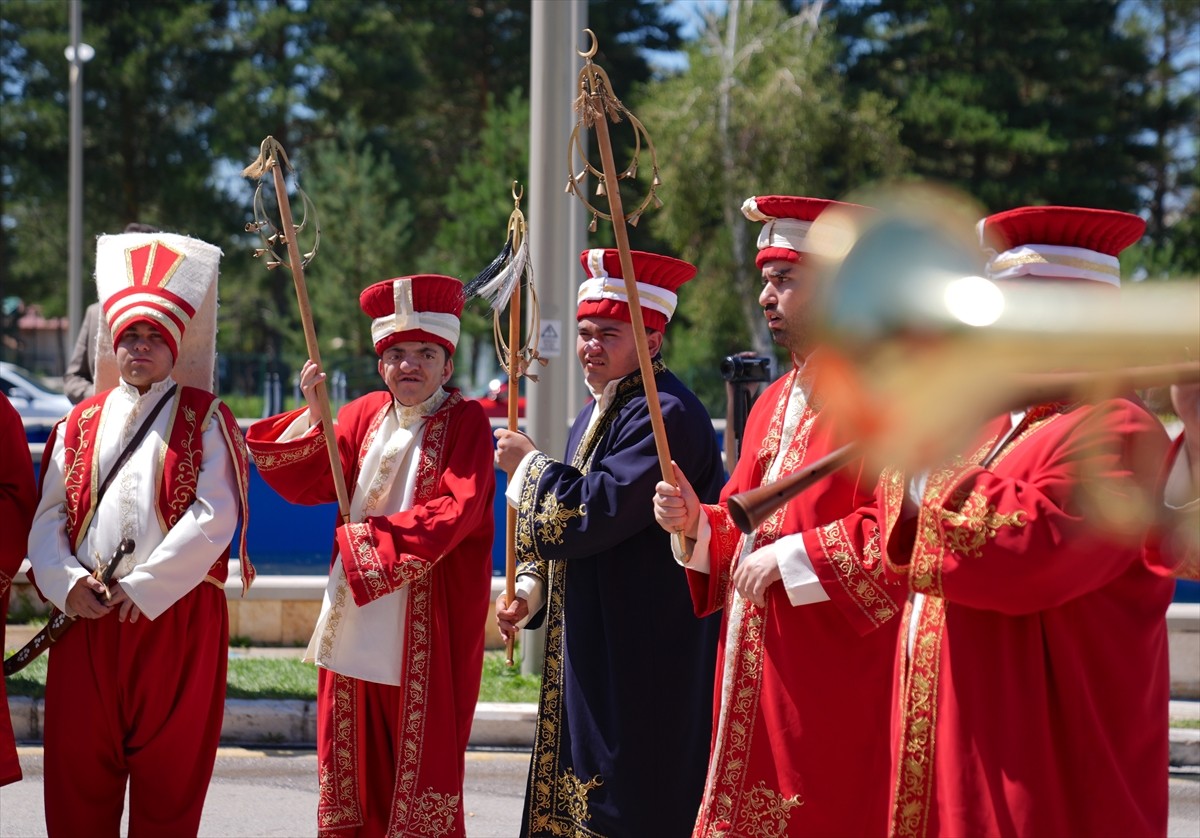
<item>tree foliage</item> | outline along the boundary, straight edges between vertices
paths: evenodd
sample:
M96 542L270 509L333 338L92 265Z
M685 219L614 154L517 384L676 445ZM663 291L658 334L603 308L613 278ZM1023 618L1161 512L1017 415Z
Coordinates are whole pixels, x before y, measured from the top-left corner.
M1143 211L1151 232L1138 257L1149 276L1200 272L1197 135L1200 14L1189 0L1011 0L989 3L948 0L729 0L728 4L665 4L656 0L590 0L589 19L602 47L597 59L658 145L664 206L632 232L633 245L680 255L699 265L699 277L683 291L667 358L715 406L722 400L714 372L720 357L738 349L771 350L757 310L752 227L738 210L749 195L783 193L838 197L875 179L898 176L946 180L993 209L1044 201ZM529 166L560 163L528 160L531 0L108 0L83 4L83 38L97 55L83 70L86 238L138 220L205 238L223 247L221 349L230 358L255 356L282 370L303 360L295 301L288 279L249 257L255 241L244 232L254 187L238 176L268 134L284 144L318 210L324 235L310 285L323 346L338 360L372 356L356 297L368 281L435 270L468 278L491 259L502 242L512 180L527 181ZM17 295L55 315L66 311L68 110L66 2L6 0L0 6L0 295ZM470 353L483 364L489 351L486 313L470 308L465 333L482 337ZM688 66L676 72L652 65L647 57L681 49ZM682 44L679 12L694 16L695 39ZM628 130L615 128L618 158ZM85 276L95 255L85 246Z
M757 225L744 221L740 204L751 195L790 194L835 198L869 181L902 173L909 157L899 141L892 103L871 92L847 90L833 63L837 46L820 17L821 3L810 4L791 16L775 1L732 0L725 15L711 10L701 18L698 38L687 46L688 71L650 84L641 91L641 117L658 145L665 206L652 215L652 229L673 251L699 266L699 277L682 291L679 319L686 328L672 328L669 357L686 357L691 365L714 372L724 355L747 348L767 355L773 351L757 299L760 283L754 260ZM719 380L697 384L711 407L723 398Z
M925 0L870 0L841 6L836 16L849 83L857 90L881 92L897 102L904 144L914 151L913 173L957 185L992 210L1037 203L1086 205L1133 211L1138 209L1139 165L1150 153L1141 131L1149 119L1144 87L1149 66L1142 44L1118 31L1118 0L1008 0L1002 3L930 3Z
M1152 153L1140 166L1148 226L1148 241L1142 257L1147 275L1166 276L1176 272L1200 277L1200 198L1195 191L1200 184L1200 54L1200 5L1188 0L1156 0L1131 4L1123 29L1146 44L1152 67L1148 83L1149 122L1144 126Z

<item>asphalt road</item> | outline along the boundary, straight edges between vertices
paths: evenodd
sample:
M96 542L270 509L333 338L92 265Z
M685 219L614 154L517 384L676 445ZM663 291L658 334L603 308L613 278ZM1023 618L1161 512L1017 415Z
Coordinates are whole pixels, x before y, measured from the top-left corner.
M201 838L251 838L255 836L277 836L291 838L316 835L315 817L317 802L315 750L223 748L219 751L213 779L207 796L200 831ZM513 838L518 834L529 752L472 750L468 753L464 800L466 805L468 838ZM0 838L39 838L46 835L42 797L42 748L20 747L19 755L25 777L21 782L0 788Z
M199 834L205 838L252 838L256 836L315 836L316 762L313 750L270 750L223 748L219 754ZM518 832L529 752L472 750L467 756L465 799L468 838L515 838ZM0 789L0 838L39 838L46 835L42 803L42 748L26 747L19 749L25 780ZM1167 835L1194 838L1200 834L1200 773L1178 773L1169 778L1171 812Z

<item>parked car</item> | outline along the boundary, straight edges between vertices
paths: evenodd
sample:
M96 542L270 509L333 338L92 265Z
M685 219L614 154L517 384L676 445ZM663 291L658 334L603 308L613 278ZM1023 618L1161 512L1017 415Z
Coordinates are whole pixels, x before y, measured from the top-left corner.
M56 420L68 414L74 405L61 390L56 390L39 376L9 362L0 362L0 389L13 405L23 420Z
M486 395L475 399L484 407L485 413L488 417L508 417L508 393L509 385L507 380L494 379L489 384L489 390ZM523 418L525 414L526 400L525 396L519 394L518 407L518 416Z

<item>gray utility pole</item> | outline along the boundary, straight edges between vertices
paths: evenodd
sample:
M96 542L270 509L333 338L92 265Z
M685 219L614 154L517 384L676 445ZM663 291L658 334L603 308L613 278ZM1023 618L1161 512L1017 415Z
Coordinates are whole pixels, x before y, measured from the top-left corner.
M69 354L67 349L79 330L82 314L82 254L83 242L82 145L83 65L95 55L91 45L81 42L82 27L81 0L70 0L70 44L63 52L70 63L69 78L70 112L69 117L69 206L68 233L69 238L68 293L68 317L69 331L63 357Z
M530 254L541 311L540 353L549 360L548 366L535 370L540 382L527 382L527 430L539 449L556 458L564 457L569 423L582 407L586 391L574 351L576 330L575 319L577 289L583 274L578 258L586 242L586 214L580 201L566 193L568 140L576 118L573 107L577 92L577 76L583 62L576 53L586 39L583 32L587 25L586 0L533 0L531 50L531 127L529 193ZM521 633L522 673L541 673L544 648L544 629Z

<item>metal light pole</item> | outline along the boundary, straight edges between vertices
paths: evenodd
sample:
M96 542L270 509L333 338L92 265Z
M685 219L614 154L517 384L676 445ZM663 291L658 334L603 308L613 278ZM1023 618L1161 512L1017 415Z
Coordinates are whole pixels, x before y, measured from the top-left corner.
M541 450L558 459L565 453L569 422L583 405L584 391L582 375L574 355L576 296L581 274L578 256L586 240L586 216L581 204L563 191L567 170L567 141L576 117L573 110L579 64L576 51L587 23L587 0L534 0L532 7L531 58L531 127L529 192L530 257L536 271L542 330L540 351L551 363L539 372L539 383L527 386L527 429ZM541 673L545 629L522 631L522 673Z
M80 40L82 27L81 0L70 0L70 44L63 52L70 63L69 80L70 102L69 199L69 215L68 315L69 333L66 340L71 341L78 332L82 314L82 230L83 224L82 201L82 87L83 65L94 57L94 48Z

